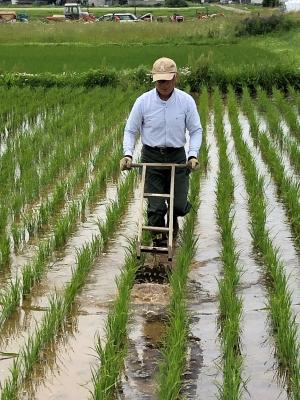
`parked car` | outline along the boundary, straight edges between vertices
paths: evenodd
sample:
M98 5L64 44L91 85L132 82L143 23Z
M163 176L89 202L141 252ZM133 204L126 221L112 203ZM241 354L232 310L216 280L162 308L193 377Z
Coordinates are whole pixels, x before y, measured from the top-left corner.
M139 19L146 22L150 22L154 21L154 17L153 17L152 13L147 13L139 17Z
M95 22L97 18L93 15L87 12L83 12L81 9L80 5L76 3L66 3L64 7L64 15L60 14L58 15L54 15L46 17L46 20L50 22L60 22L72 20L81 20L87 22Z
M133 14L129 13L109 13L111 14L106 14L102 16L97 20L102 21L112 21L124 23L133 22L137 22L141 21Z

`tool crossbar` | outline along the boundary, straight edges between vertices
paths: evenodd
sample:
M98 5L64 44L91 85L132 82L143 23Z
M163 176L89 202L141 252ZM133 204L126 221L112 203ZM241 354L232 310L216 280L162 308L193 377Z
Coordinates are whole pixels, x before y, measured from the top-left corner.
M187 168L186 164L158 163L134 163L130 166L134 168L142 168L140 190L139 222L138 227L137 250L137 257L140 258L141 252L160 253L168 253L168 260L171 261L173 256L173 227L174 205L174 196L175 174L175 168ZM169 200L169 210L168 227L156 227L145 225L143 224L144 212L144 199L148 198L151 197L161 197ZM145 186L146 172L147 168L169 168L171 173L170 186L170 193L145 193ZM144 230L155 232L168 232L168 247L142 246L142 234Z

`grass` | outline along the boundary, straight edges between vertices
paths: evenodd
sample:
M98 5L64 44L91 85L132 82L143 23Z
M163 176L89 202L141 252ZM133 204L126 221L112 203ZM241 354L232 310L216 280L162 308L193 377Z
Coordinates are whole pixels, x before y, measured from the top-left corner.
M211 60L214 65L218 64L230 67L239 65L258 64L280 63L300 65L300 59L297 54L297 41L294 37L299 37L300 29L285 33L278 33L268 36L269 46L265 46L266 37L246 38L237 39L234 34L234 27L240 20L241 16L231 16L221 19L202 22L196 21L183 24L111 24L107 23L91 24L62 24L50 25L37 23L27 24L1 24L0 29L0 48L2 56L0 62L0 71L27 72L35 73L40 72L53 72L58 73L69 71L81 72L104 65L112 66L116 69L122 69L135 68L141 65L145 65L150 68L155 58L165 55L175 59L180 67L191 65L193 61L201 56L211 53Z
M226 65L227 67L234 66L238 63L243 64L267 64L271 58L276 62L280 62L280 57L267 50L259 50L254 43L240 42L235 44L231 43L207 44L171 44L167 42L155 45L151 44L136 43L132 45L125 46L121 44L107 44L91 46L70 44L64 45L46 45L41 46L31 45L13 45L1 44L0 49L3 55L0 62L0 71L25 72L31 73L46 72L58 73L71 71L82 72L92 69L96 69L102 66L112 66L116 69L129 69L144 65L150 68L155 59L166 55L175 59L179 67L189 65L196 59L204 55L210 55L212 63Z

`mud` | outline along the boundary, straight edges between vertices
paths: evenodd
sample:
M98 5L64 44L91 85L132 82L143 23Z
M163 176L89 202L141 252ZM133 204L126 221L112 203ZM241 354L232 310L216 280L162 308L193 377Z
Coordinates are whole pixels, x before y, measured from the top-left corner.
M128 354L125 360L124 371L122 378L121 386L118 394L118 398L123 399L136 399L151 400L156 398L155 394L156 390L155 379L158 372L158 364L161 359L161 346L166 330L166 322L167 318L165 305L166 301L166 295L164 285L148 284L146 288L142 286L135 290L132 296L133 304L131 318L128 335ZM140 295L146 289L147 293Z

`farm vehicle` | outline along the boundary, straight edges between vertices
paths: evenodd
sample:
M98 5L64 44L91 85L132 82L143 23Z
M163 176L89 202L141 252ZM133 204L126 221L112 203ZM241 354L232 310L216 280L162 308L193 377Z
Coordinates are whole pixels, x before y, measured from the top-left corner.
M80 4L74 3L66 3L64 7L64 15L54 15L46 17L46 20L50 22L54 22L75 21L94 22L96 21L96 17L88 12L82 12Z
M0 23L5 23L24 22L28 22L28 14L26 13L17 13L14 11L0 11Z

